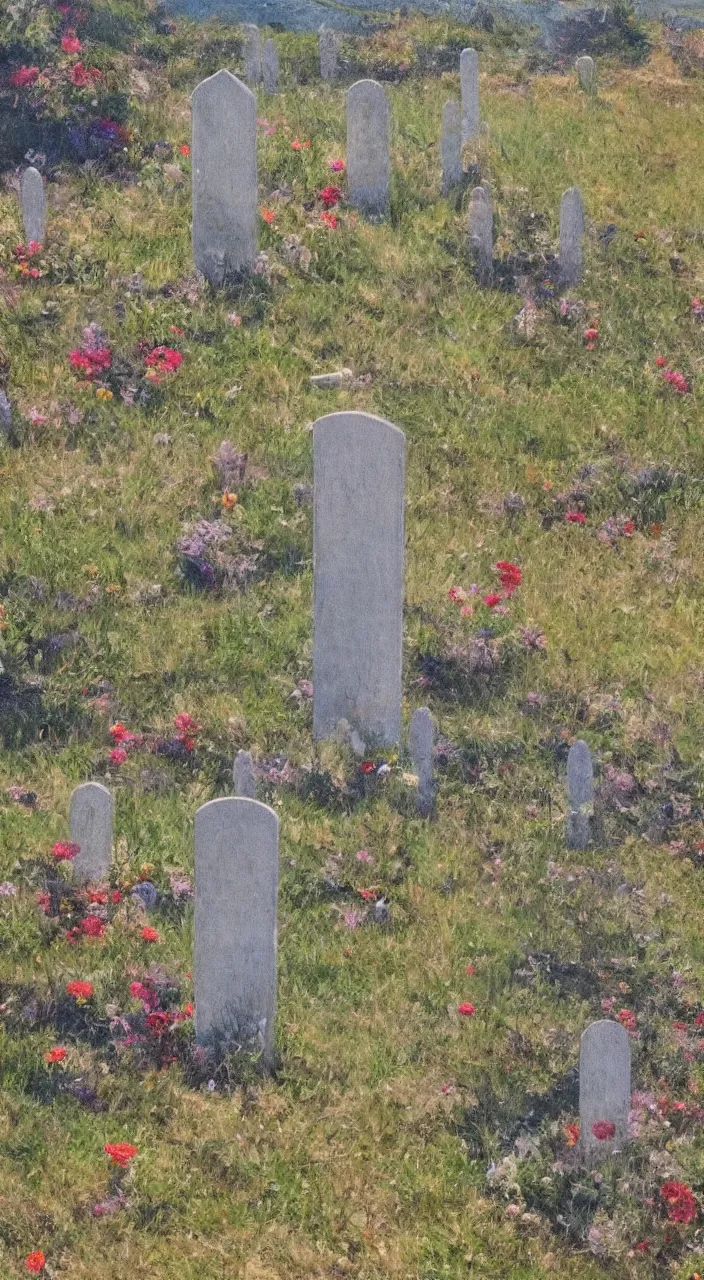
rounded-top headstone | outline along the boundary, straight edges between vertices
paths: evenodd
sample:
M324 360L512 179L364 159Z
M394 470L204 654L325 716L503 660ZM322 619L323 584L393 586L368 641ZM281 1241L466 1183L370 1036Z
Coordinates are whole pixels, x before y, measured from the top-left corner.
M36 168L29 166L22 174L20 186L20 199L23 219L24 231L26 241L44 244L46 232L46 198L44 184L41 174Z
M595 70L595 63L591 56L584 55L577 58L575 62L575 68L577 72L581 88L585 90L589 90L593 87Z
M75 788L71 796L69 814L71 840L79 846L79 851L73 862L73 877L76 884L103 883L108 880L111 862L113 829L114 802L112 793L102 784L95 782L87 782Z
M349 202L371 216L380 216L387 212L389 200L390 176L390 129L388 99L384 86L372 80L361 80L351 86L347 95L347 173Z
M227 70L221 70L196 86L192 96L193 249L195 266L216 287L254 267L257 254L257 216L256 99L251 90Z
M479 56L476 50L469 48L465 48L460 55L460 71L462 114L462 144L466 143L476 136L480 130L479 71Z
M565 191L562 197L560 211L560 238L559 261L560 276L563 283L569 286L578 283L582 275L582 239L584 231L584 212L581 194L576 186Z
M609 1157L615 1149L621 1149L628 1139L628 1122L631 1094L631 1051L628 1033L620 1023L606 1019L591 1023L582 1034L580 1048L579 1082L580 1098L580 1150L586 1162L593 1163Z
M461 183L463 175L462 158L461 123L461 103L455 99L451 99L444 103L442 114L441 147L442 177L442 189L444 194L448 194L453 188Z

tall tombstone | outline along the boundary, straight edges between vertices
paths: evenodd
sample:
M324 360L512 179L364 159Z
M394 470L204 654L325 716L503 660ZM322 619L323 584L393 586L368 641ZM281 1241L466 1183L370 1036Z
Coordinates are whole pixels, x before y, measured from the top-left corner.
M262 81L262 62L261 41L259 29L255 24L244 24L244 42L243 49L245 68L245 76L248 84L253 89L259 86Z
M418 811L424 817L431 813L435 792L433 776L433 760L434 730L429 708L423 707L415 710L412 716L409 731L409 748L415 773L418 778Z
M112 793L100 783L88 782L75 788L70 798L69 820L71 841L79 845L79 852L73 861L74 882L79 885L103 883L108 880L111 863L113 831L114 802Z
M332 82L338 78L338 57L339 49L337 33L331 29L323 27L320 31L319 38L319 51L321 79L326 82Z
M385 88L374 80L361 80L352 85L347 94L347 173L349 202L370 216L380 216L387 212L389 200L390 176L390 130L388 100Z
M575 68L577 72L580 85L582 89L588 92L594 87L595 64L590 55L584 55L577 58L575 62Z
M479 133L480 125L479 82L479 56L476 50L469 48L463 50L460 56L460 74L462 113L461 140L463 145L472 139Z
M192 227L194 261L198 269L215 288L253 268L257 254L257 203L256 100L253 93L227 70L221 70L197 86L192 96L192 152L193 194Z
M405 434L386 420L365 413L340 411L321 418L314 425L314 552L313 733L318 740L334 736L339 721L344 719L368 744L391 745L399 743L401 726L404 545Z
M461 183L463 175L462 155L461 120L461 105L457 99L451 99L443 105L442 115L441 150L442 176L442 191L445 196L455 187Z
M278 49L274 40L270 37L264 44L262 59L263 88L267 94L278 94L280 90L280 65Z
M631 1095L631 1051L628 1033L620 1023L608 1019L595 1022L587 1027L581 1036L579 1076L580 1152L586 1164L594 1164L608 1158L616 1149L620 1150L628 1140L628 1119Z
M195 953L194 968L196 1041L218 1052L239 1048L260 1053L263 1067L272 1068L274 1056L277 962L278 818L272 809L251 798L219 798L200 807L195 816Z
M472 190L468 212L468 232L470 249L476 262L477 279L481 285L490 285L493 274L493 211L490 196L485 187L479 186Z
M560 236L559 265L561 282L566 285L578 284L582 276L582 239L584 231L584 215L582 198L578 188L572 187L565 191L562 197L560 211Z
M20 186L20 199L26 243L35 242L43 245L45 241L46 227L46 200L44 184L41 174L36 168L30 166L23 171Z
M567 780L569 812L567 826L567 847L574 850L584 850L588 845L591 835L591 824L594 796L594 779L592 758L588 744L582 740L577 740L569 750L567 762Z
M233 766L233 776L234 794L240 797L256 799L256 787L251 753L242 750L238 750Z

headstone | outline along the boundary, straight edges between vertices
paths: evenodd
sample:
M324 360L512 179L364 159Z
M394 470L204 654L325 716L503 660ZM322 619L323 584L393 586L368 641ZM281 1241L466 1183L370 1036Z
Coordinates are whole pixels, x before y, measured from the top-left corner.
M365 413L341 412L322 417L314 425L314 640L313 644L314 738L332 737L341 718L347 720L367 744L393 745L399 742L401 725L402 627L403 613L405 436L402 431L383 419Z
M70 802L69 819L71 841L79 845L79 852L73 861L73 875L75 883L81 885L91 883L103 883L108 880L111 862L114 804L112 793L104 785L94 782L87 782L73 790Z
M262 1065L268 1069L273 1065L276 997L277 905L278 875L278 818L272 809L251 798L220 798L203 805L195 815L195 1021L197 1041L218 1051L240 1048L261 1053Z
M251 754L241 749L236 756L233 767L233 773L234 795L241 797L255 799L256 795L255 781Z
M455 99L451 99L444 104L442 114L441 151L442 175L442 192L446 195L456 186L460 184L463 176L462 156L461 121L461 104Z
M216 287L254 267L257 255L257 203L256 100L253 93L227 70L221 70L197 86L192 96L193 250L196 268Z
M581 88L586 91L590 91L593 87L594 82L595 66L594 60L588 55L584 55L577 58L575 62L575 68L577 72Z
M592 1164L609 1157L614 1150L622 1148L628 1139L628 1119L631 1095L631 1053L628 1033L621 1024L613 1020L600 1020L588 1026L581 1036L579 1078L580 1150L585 1162Z
M479 57L477 51L468 47L462 51L460 58L460 72L462 113L461 140L463 145L472 139L479 133L480 125L479 84Z
M372 80L361 80L352 85L347 94L347 173L349 202L371 216L382 216L388 210L390 179L390 132L388 103L385 87Z
M0 388L0 437L4 437L4 443L9 440L12 433L12 405L4 389Z
M584 740L577 740L569 750L567 764L567 779L569 811L567 829L567 844L569 849L582 850L587 847L591 834L591 822L594 794L593 767L590 749Z
M578 188L572 187L565 191L562 197L560 212L560 236L559 265L561 282L566 285L574 285L582 279L582 240L584 228L584 216L582 199Z
M274 40L270 37L264 44L262 59L262 70L264 91L269 94L278 94L280 90L280 66L278 49Z
M336 31L323 27L320 32L319 42L320 72L322 80L326 82L332 82L338 78L338 39Z
M412 716L409 731L409 746L414 772L418 779L418 808L421 816L428 816L432 809L434 799L433 760L434 728L429 708L423 707L415 710Z
M46 199L43 179L39 171L33 167L27 167L22 174L20 188L20 197L26 243L34 242L44 245L46 230Z
M245 75L248 85L253 89L259 86L262 81L262 63L261 44L259 28L254 24L245 24L244 30L245 34L243 50L245 67Z
M477 278L481 285L487 285L491 283L493 272L493 212L490 197L485 187L481 186L473 188L470 199L468 214L468 230L470 247L476 263Z

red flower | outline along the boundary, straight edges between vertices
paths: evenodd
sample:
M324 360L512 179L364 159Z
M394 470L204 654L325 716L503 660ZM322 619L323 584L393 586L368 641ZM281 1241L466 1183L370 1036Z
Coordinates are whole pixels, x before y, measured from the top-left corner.
M73 980L66 985L66 993L72 996L79 1000L86 1000L92 997L94 990L93 985L89 982L77 980Z
M666 363L665 359L661 356L655 357L655 363L656 367L661 368L665 367Z
M77 38L75 30L69 29L66 34L62 37L61 46L63 52L70 53L80 53L82 49L81 41Z
M690 1188L685 1184L672 1180L662 1185L660 1192L660 1197L664 1204L670 1221L688 1224L696 1219L698 1212L696 1200Z
M648 1240L644 1240L633 1246L633 1253L644 1254L648 1254L650 1251L650 1243Z
M55 1047L44 1053L44 1060L49 1064L61 1063L66 1057L68 1052L66 1048L62 1047Z
M202 726L195 721L189 713L183 712L175 716L173 722L180 734L184 734L192 737L201 731Z
M374 772L376 767L375 763L372 761L364 761L360 766L360 771L365 774L369 774Z
M503 561L499 561L493 566L495 571L499 574L501 585L509 596L522 584L522 572L519 566L511 562Z
M275 220L276 214L273 210L266 208L261 208L260 212L262 219L267 223L272 225Z
M358 890L360 897L365 901L376 901L377 895L376 890L363 888L363 889Z
M700 1012L695 1019L695 1024L698 1028L704 1026L704 1012Z
M91 914L82 919L81 930L84 935L89 937L102 938L105 932L105 923L96 916Z
M98 348L87 350L80 348L69 352L69 360L72 367L83 374L89 380L111 367L111 352L109 348Z
M128 758L128 753L123 747L116 747L111 750L108 755L108 759L111 764L118 767L124 764Z
M574 1147L580 1139L580 1127L578 1123L573 1123L563 1126L563 1132L567 1140L567 1147Z
M102 77L102 72L96 68L86 68L81 62L77 62L71 70L71 81L74 86L80 88L92 88Z
M685 376L681 372L668 369L664 369L663 378L672 386L676 393L681 394L686 394L691 392L691 385Z
M467 597L466 591L462 588L457 586L452 586L448 592L448 599L455 603L461 603L465 601Z
M16 88L32 87L36 82L40 73L38 67L29 67L23 66L18 70L10 75L9 80L9 85Z
M179 153L185 156L190 156L191 151L190 150L190 146L187 144L181 144L179 147Z
M342 199L343 194L340 188L335 185L328 185L319 192L319 198L323 204L326 210L335 206Z
M159 941L159 935L157 930L150 926L147 926L141 930L141 936L144 941L148 943L155 943Z
M43 1251L37 1250L27 1256L25 1260L25 1266L28 1271L34 1273L39 1273L44 1269L46 1260Z
M80 850L80 846L73 842L56 842L52 847L51 852L56 861L69 861L76 857Z
M158 373L168 373L175 372L179 367L183 360L182 354L176 350L163 346L158 346L144 357L144 362L147 367L152 368Z
M127 741L131 741L133 736L121 722L117 722L110 727L108 731L115 744L119 744Z
M336 173L340 172L344 172L345 166L345 162L341 159L334 159L329 162L329 167L331 171Z
M338 218L332 213L324 210L321 214L321 222L330 229L337 229L339 222Z
M492 609L501 603L502 599L501 595L494 593L484 596L484 603L488 608Z
M154 1010L159 1001L158 993L151 987L139 982L132 982L129 987L130 995L134 998L140 1000L146 1009L150 1011Z
M593 327L589 327L584 330L583 337L586 344L586 350L593 350L597 341L598 341L600 336L597 328Z
M617 1013L617 1018L626 1029L630 1031L636 1029L637 1024L636 1015L631 1011L624 1008Z
M457 1011L460 1016L470 1017L475 1014L475 1006L468 1002L465 1002L458 1005Z
M148 1014L146 1020L146 1024L151 1033L157 1036L165 1034L168 1030L172 1020L171 1016L168 1012L162 1011L155 1011Z
M569 511L565 513L565 520L571 523L583 525L586 521L586 516L584 513L576 511Z
M592 1133L595 1138L600 1141L608 1140L614 1137L616 1130L615 1124L610 1121L597 1121L592 1126Z
M104 1145L104 1152L109 1155L113 1164L123 1168L128 1167L129 1161L138 1154L138 1148L128 1143L121 1143L111 1144L109 1143Z
M184 1007L184 1013L187 1018L192 1018L194 1014L194 1005L191 1003L187 1003Z
M311 142L308 140L302 142L296 137L291 144L291 148L296 151L299 151L303 149L309 149L311 146Z
M113 890L111 895L111 899L114 904L118 904L121 900L121 895L119 890Z

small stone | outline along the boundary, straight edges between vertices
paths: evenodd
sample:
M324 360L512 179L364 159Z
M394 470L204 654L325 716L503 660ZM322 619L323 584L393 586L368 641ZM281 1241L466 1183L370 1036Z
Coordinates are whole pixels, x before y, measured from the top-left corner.
M583 90L588 91L593 88L595 71L595 64L593 59L588 54L577 58L575 62L575 68L577 72L580 86Z
M591 837L591 821L593 809L594 789L593 767L591 753L587 743L578 739L569 750L567 764L567 777L569 812L567 830L567 844L569 849L582 850L586 848Z
M320 31L319 42L320 73L323 81L330 83L337 79L338 73L338 38L336 32L328 28L323 27Z
M582 276L582 241L584 230L584 213L581 195L578 188L574 187L565 191L562 197L560 212L560 239L559 262L560 279L563 284L570 286L578 283Z
M45 240L46 228L46 199L43 179L38 170L30 165L22 174L20 189L20 197L23 219L25 238L27 243L34 242L43 245Z
M354 376L352 370L346 368L338 371L325 374L315 375L310 378L311 385L319 389L334 389L339 388L351 382Z
M444 195L449 194L451 190L462 182L463 177L462 154L461 121L461 104L455 99L451 99L444 104L442 114L441 151L442 173L442 191Z
M433 760L434 730L429 708L423 707L415 710L412 716L409 732L409 748L414 770L418 780L418 809L421 815L427 817L432 810L435 792L433 776Z
M132 888L130 896L137 903L146 911L152 910L157 904L159 896L156 886L151 881L141 881Z
M274 40L270 38L265 41L262 57L262 68L263 86L266 93L271 95L280 93L280 64L278 50Z
M485 187L480 186L474 188L471 194L468 213L468 229L470 248L476 263L477 279L481 286L490 285L493 274L493 215L491 201Z
M460 73L462 109L461 140L463 145L475 137L480 131L479 76L479 55L473 48L467 48L460 54Z

